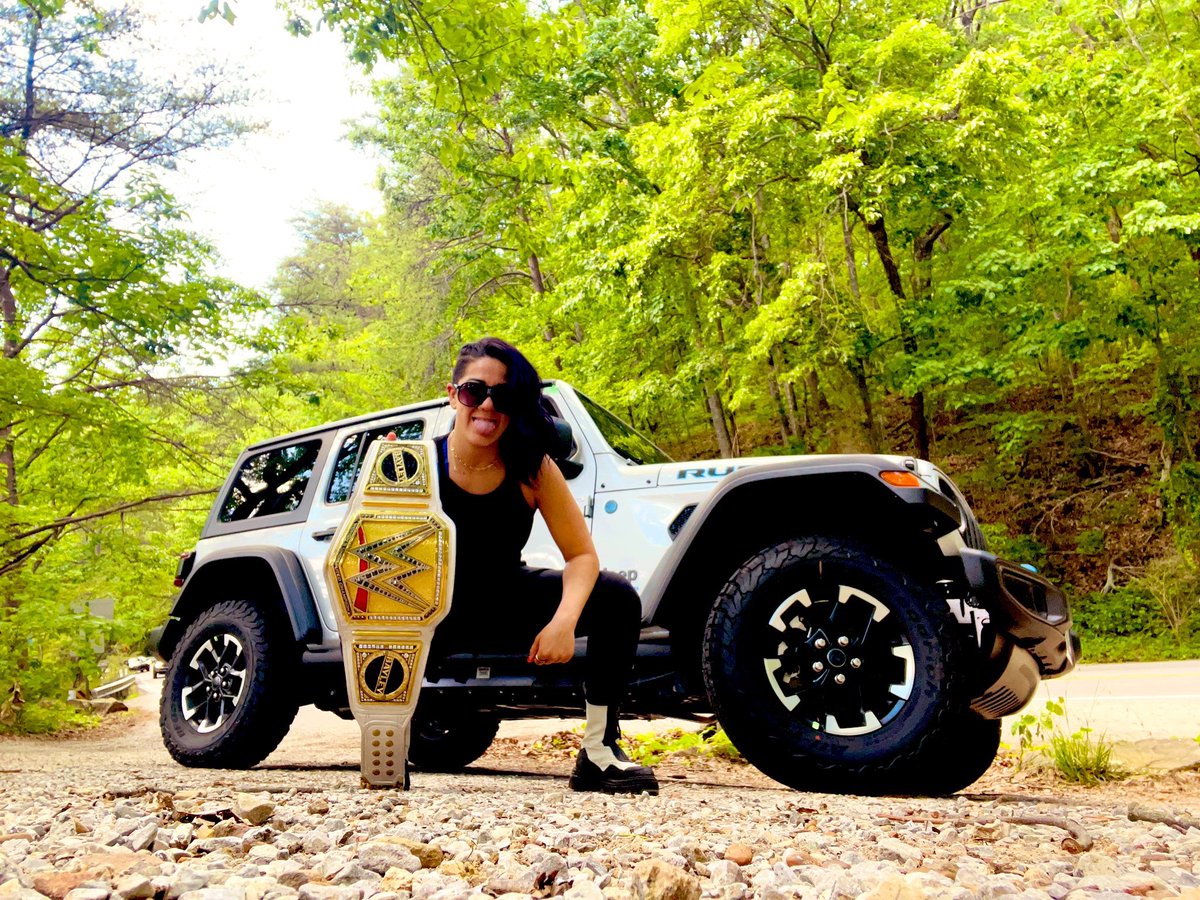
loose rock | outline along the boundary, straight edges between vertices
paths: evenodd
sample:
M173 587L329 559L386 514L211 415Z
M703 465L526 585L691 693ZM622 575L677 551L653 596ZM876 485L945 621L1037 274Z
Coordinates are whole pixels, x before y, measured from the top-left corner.
M702 891L698 879L683 870L656 859L649 859L637 864L634 869L634 891L638 900L698 900Z
M251 825L261 825L271 817L275 810L275 805L270 799L268 794L235 793L232 799L231 810L236 817Z
M737 843L733 843L728 846L724 854L723 858L741 866L749 865L753 859L753 849L745 844Z

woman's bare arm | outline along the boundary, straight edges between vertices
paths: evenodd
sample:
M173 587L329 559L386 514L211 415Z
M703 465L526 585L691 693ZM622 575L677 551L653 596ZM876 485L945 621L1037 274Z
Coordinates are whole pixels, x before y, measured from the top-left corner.
M565 561L563 573L563 595L555 615L535 639L529 654L530 661L543 664L568 662L573 656L576 625L599 574L598 556L585 520L558 467L547 456L543 461L537 480L532 490L534 501Z

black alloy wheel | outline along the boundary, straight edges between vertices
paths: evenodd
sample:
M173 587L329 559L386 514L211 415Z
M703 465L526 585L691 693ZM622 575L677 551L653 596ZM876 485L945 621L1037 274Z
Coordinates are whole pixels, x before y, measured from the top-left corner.
M200 734L212 732L225 724L236 709L245 691L247 682L247 664L245 647L233 633L218 632L207 637L190 657L183 661L183 684L180 694L180 705L183 719Z
M849 541L815 536L783 542L748 559L727 582L711 610L705 633L703 672L710 699L729 738L748 760L773 778L798 789L862 793L906 793L921 789L914 774L921 769L927 751L947 745L947 731L967 713L966 647L942 600L906 573Z
M898 715L911 694L916 676L914 654L903 623L887 606L860 587L826 581L809 589L804 588L787 596L771 611L760 649L767 681L781 704L814 730L833 735L861 735L881 730Z
M263 611L247 600L223 601L199 612L186 628L167 665L160 708L160 728L168 751L177 762L187 766L222 768L247 768L261 761L275 749L286 734L299 706L295 689L297 663L294 639L286 629L277 626Z

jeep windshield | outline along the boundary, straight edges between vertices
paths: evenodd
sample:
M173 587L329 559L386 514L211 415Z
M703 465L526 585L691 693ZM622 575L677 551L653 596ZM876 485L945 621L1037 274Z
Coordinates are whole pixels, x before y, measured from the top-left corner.
M660 464L674 461L651 441L601 406L576 389L575 393L609 445L616 453L635 465Z

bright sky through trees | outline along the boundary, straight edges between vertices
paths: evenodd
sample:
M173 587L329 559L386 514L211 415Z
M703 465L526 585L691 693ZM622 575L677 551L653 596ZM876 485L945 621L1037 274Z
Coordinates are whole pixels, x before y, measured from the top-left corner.
M327 201L362 210L376 210L381 203L374 185L377 164L370 154L343 141L347 123L372 109L370 97L358 88L366 83L346 60L344 45L336 36L323 29L306 38L293 37L284 30L284 17L272 3L250 2L237 4L238 18L233 26L220 19L199 23L199 0L136 0L134 5L147 17L146 39L157 46L157 59L143 61L148 66L178 72L205 61L224 66L254 95L245 114L264 128L227 149L207 149L180 163L177 173L167 173L163 181L190 213L192 226L215 243L227 263L224 275L249 286L264 287L273 276L279 262L300 244L291 220Z

